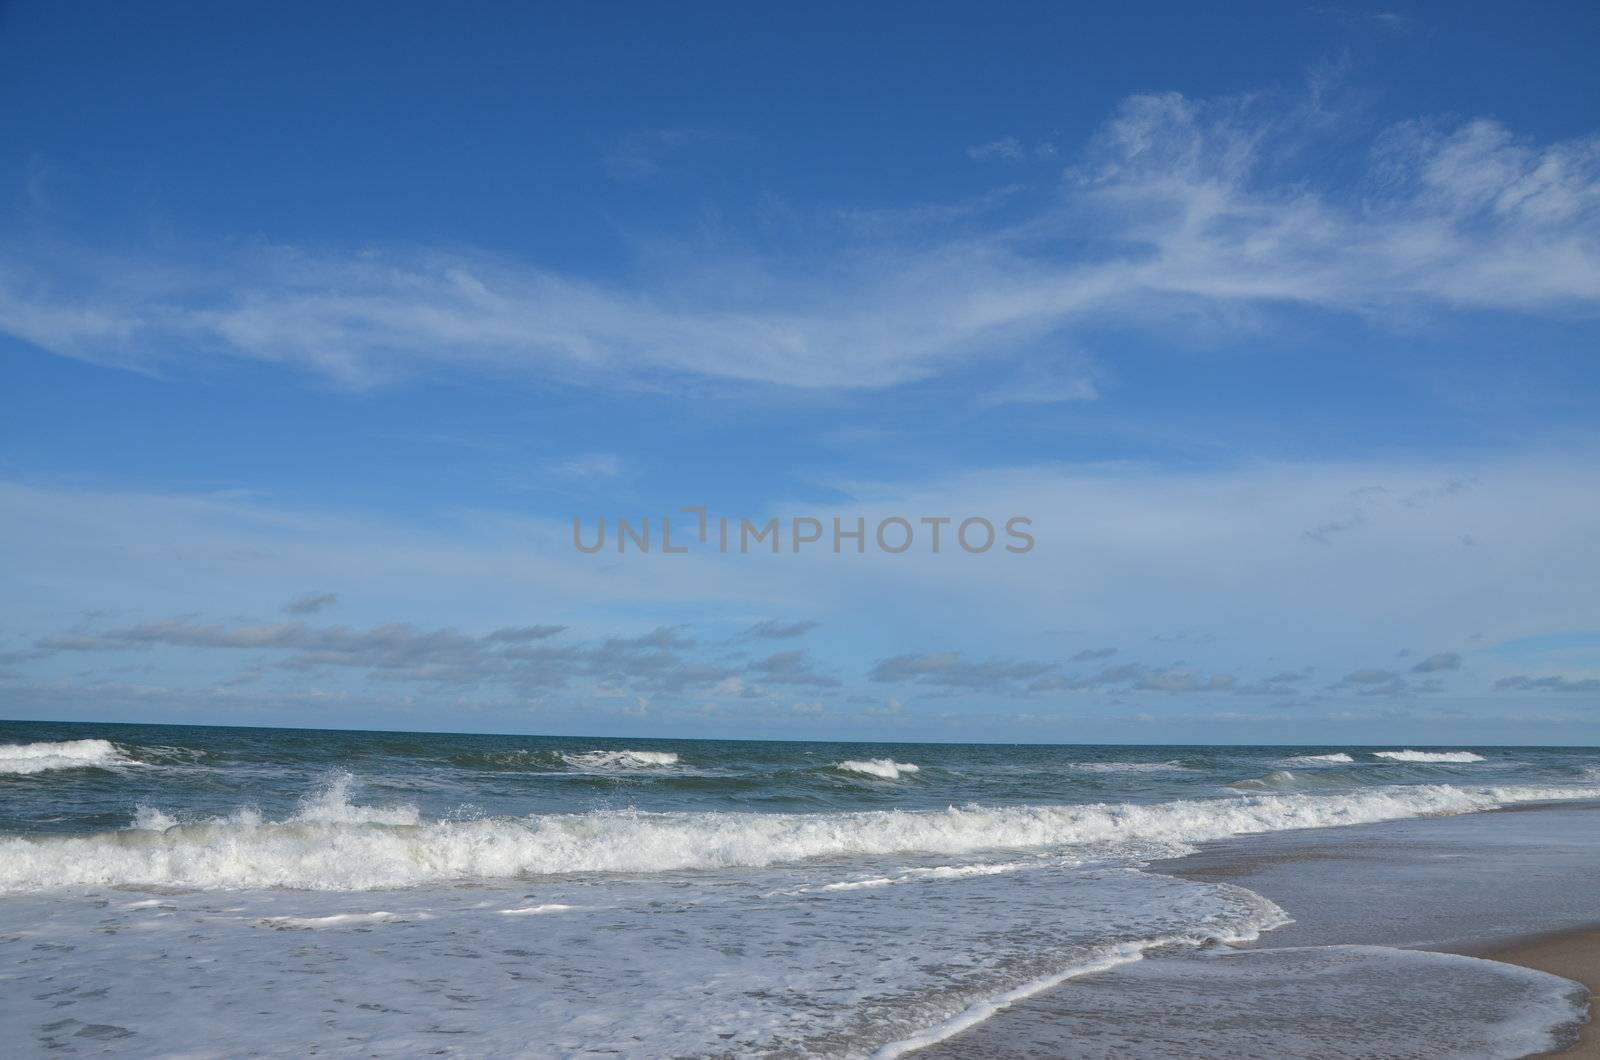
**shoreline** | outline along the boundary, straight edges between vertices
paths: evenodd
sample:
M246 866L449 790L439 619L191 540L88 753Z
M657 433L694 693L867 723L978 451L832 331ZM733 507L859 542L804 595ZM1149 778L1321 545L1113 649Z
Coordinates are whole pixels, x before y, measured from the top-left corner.
M1589 990L1589 1020L1578 1027L1578 1042L1534 1056L1600 1060L1600 923L1594 920L1594 910L1575 906L1554 916L1569 921L1555 927L1533 930L1474 922L1467 935L1427 944L1397 942L1393 945L1494 961L1565 978ZM1279 901L1297 921L1314 915L1296 893L1307 881L1280 886L1280 877L1302 874L1312 880L1315 862L1349 861L1346 845L1351 837L1332 834L1320 845L1316 833L1333 833L1334 829L1310 829L1305 833L1283 833L1278 836L1247 836L1207 845L1196 854L1149 866L1153 870L1200 881L1225 879ZM1600 815L1600 802L1529 802L1437 821L1467 821L1481 817L1491 831L1512 820L1535 829L1561 817ZM1420 819L1385 825L1358 825L1348 831L1394 831L1398 842L1414 836L1425 843L1428 835L1416 827ZM1293 924L1267 933L1252 947L1261 950L1282 946L1285 935L1293 939ZM1495 897L1503 910L1515 905L1518 898L1509 890ZM1378 918L1386 931L1405 930L1391 915ZM1302 840L1287 850L1273 850L1295 836ZM1422 844L1422 858L1437 854ZM1478 859L1492 857L1489 849L1477 854ZM1492 881L1482 881L1481 887L1495 889ZM1402 924L1415 924L1406 915Z
M1465 946L1446 951L1515 965L1549 973L1579 983L1589 991L1589 1020L1578 1029L1578 1042L1568 1047L1544 1053L1539 1056L1577 1060L1595 1060L1600 1057L1600 1014L1597 1010L1597 1000L1600 996L1600 922L1581 927L1554 931L1508 940L1503 939L1479 946Z
M1562 1045L1516 1055L1600 1060L1600 927L1589 895L1600 866L1600 801L1522 805L1477 813L1242 836L1206 843L1195 853L1145 866L1152 873L1247 889L1281 906L1292 920L1250 942L1227 947L1230 961L1281 960L1297 953L1368 950L1472 958L1559 977L1583 988L1588 998L1587 1022L1561 1026ZM1205 975L1205 956L1193 953L1155 954L1117 968L1080 974L1009 1004L986 1020L927 1047L917 1055L955 1060L979 1057L1071 1057L1092 1051L1092 1043L1074 1035L1075 1016L1108 995L1136 996L1152 987ZM1279 1056L1316 1055L1284 1045ZM1266 1011L1248 1016L1252 1023L1265 1023Z

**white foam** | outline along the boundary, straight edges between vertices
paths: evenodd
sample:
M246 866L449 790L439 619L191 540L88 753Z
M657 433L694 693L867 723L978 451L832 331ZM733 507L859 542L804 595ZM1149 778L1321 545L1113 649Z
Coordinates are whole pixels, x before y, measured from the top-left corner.
M0 745L0 775L26 775L58 770L89 768L105 768L136 765L134 761L122 753L113 742L101 739L85 739L69 741Z
M604 749L581 753L561 753L560 758L570 766L599 770L623 770L660 768L674 765L679 762L679 755L669 752L626 750L608 751Z
M1279 770L1260 778L1247 779L1231 782L1228 787L1256 789L1280 786L1292 783L1295 779L1295 774L1286 770Z
M1374 756L1392 761L1418 763L1472 763L1486 761L1483 756L1468 751L1448 752L1429 752L1409 750L1400 751L1381 751L1373 752Z
M946 808L934 811L871 811L840 813L648 812L617 810L510 818L423 821L414 806L368 807L348 803L349 780L340 777L284 821L265 822L255 810L170 827L76 836L14 836L0 839L0 891L119 885L214 889L260 887L342 890L397 888L432 882L590 872L634 873L763 866L827 857L916 854L946 856L996 849L1069 852L1082 857L1110 850L1159 856L1190 849L1193 843L1242 834L1487 810L1511 802L1593 798L1600 789L1431 785L1388 786L1338 795L1260 794L1159 803Z
M548 903L535 906L503 909L499 911L503 915L533 915L546 914L571 910L575 908L574 906L560 903Z
M834 768L843 772L865 775L888 780L899 780L902 776L920 772L920 767L914 764L898 762L888 758L861 760L847 760L835 764Z
M1204 932L1178 934L1105 946L1095 957L1052 974L1041 977L973 1005L941 1023L907 1038L884 1045L872 1053L872 1060L889 1060L942 1041L987 1020L1001 1010L1074 978L1105 971L1140 960L1150 950L1174 945L1197 946L1215 942L1230 943L1254 941L1264 932L1291 922L1282 910L1263 899L1263 914L1256 923Z
M1021 862L983 863L965 865L924 867L907 869L893 877L876 877L825 884L815 889L824 892L859 890L917 882L965 879L977 876L989 876L1005 874L1029 867L1031 863Z
M175 818L158 809L141 804L137 807L131 827L139 830L162 831L175 826L179 823Z
M1300 764L1314 764L1318 763L1341 764L1353 764L1354 760L1351 755L1344 753L1333 753L1329 754L1293 756L1288 761Z
M400 826L415 826L421 824L421 814L415 806L404 804L386 807L354 806L348 800L355 779L347 772L333 775L319 791L302 801L292 820L297 823L333 825L361 825L370 824Z
M379 923L397 919L400 915L382 910L365 913L353 913L337 914L319 917L272 917L262 918L261 923L284 929L314 929Z

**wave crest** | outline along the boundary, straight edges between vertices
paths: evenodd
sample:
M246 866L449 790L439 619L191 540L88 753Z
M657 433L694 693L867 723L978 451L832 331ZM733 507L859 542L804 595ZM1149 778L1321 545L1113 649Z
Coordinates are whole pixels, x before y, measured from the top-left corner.
M679 762L679 755L670 752L627 750L608 751L604 749L581 753L562 753L559 757L568 765L580 768L603 770L643 769L660 768L675 765Z
M948 808L936 811L871 811L816 814L606 811L529 817L422 821L414 807L363 807L348 803L349 780L338 778L283 821L269 822L248 808L221 819L82 836L17 836L0 840L0 891L26 891L89 886L185 887L207 889L279 887L319 890L384 889L447 881L592 872L631 873L761 866L825 857L920 854L958 855L987 850L1064 850L1083 857L1128 850L1152 857L1180 853L1198 842L1243 834L1485 810L1510 802L1594 797L1596 788L1466 788L1447 785L1396 786L1340 795L1262 794L1162 803Z
M1376 757L1393 761L1415 763L1472 763L1486 761L1484 757L1475 753L1466 751L1450 752L1429 752L1409 750L1399 751L1377 751L1372 753Z
M897 780L903 776L919 772L921 768L915 764L898 762L888 758L863 760L848 760L837 763L832 767L840 771L875 777L880 779Z
M134 761L128 757L111 741L100 739L84 739L68 741L0 745L0 775L27 775L56 770L91 768L105 768L134 765Z

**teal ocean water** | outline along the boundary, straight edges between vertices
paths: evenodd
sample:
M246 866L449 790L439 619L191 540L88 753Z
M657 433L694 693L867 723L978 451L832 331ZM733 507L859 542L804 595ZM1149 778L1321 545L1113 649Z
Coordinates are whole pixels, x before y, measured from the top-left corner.
M1181 880L1145 870L1145 864L1227 836L1483 811L1504 805L1600 797L1600 751L1574 748L1061 746L716 742L0 722L0 973L7 982L0 1020L39 1051L166 1055L199 1043L197 1054L348 1052L364 1055L892 1055L980 1020L999 1000L1166 946L1213 946L1251 939L1289 919L1272 903L1238 886ZM1533 1044L1566 1010L1559 991L1541 996L1550 1019L1525 1022L1520 1043Z

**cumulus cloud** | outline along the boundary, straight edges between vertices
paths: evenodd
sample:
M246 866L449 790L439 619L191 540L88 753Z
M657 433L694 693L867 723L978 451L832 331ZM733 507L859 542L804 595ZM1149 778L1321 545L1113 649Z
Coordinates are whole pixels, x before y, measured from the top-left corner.
M747 672L766 684L801 685L820 687L838 687L841 683L837 677L816 671L804 650L793 650L775 653L750 665Z
M1462 660L1460 654L1453 652L1444 652L1430 655L1412 667L1412 672L1419 673L1428 673L1457 670L1461 668Z
M1314 672L1314 668L1308 667L1299 671L1280 671L1259 680L1239 685L1236 690L1240 695L1263 695L1282 696L1293 695L1299 690L1297 686L1308 680Z
M566 630L560 624L501 627L480 635L449 628L422 629L404 622L366 627L314 626L299 622L255 624L205 623L184 617L139 623L92 633L61 634L40 638L34 647L38 653L110 651L163 647L269 654L273 670L303 673L342 670L363 672L368 679L466 686L499 685L528 689L555 689L580 679L638 690L673 693L714 686L738 672L715 662L685 657L695 643L681 626L663 626L634 637L613 637L590 643L547 643Z
M283 608L284 612L295 615L305 615L314 614L339 604L339 598L337 593L313 593L304 594L288 602Z
M1600 678L1571 678L1560 675L1551 675L1536 677L1529 675L1515 675L1495 681L1494 689L1502 691L1600 692Z
M776 620L766 620L752 626L745 632L745 636L769 639L788 639L801 636L818 627L820 623L813 621L804 621L784 622Z
M1237 682L1233 675L1217 674L1207 677L1200 673L1188 670L1166 670L1146 673L1133 686L1140 690L1170 692L1193 692L1226 691L1233 690Z
M1363 669L1349 672L1341 678L1339 683L1350 685L1381 685L1395 680L1398 676L1394 671L1375 669Z
M890 683L913 683L949 689L990 690L1015 689L1019 683L1036 679L1056 669L1053 663L993 659L985 661L969 661L959 652L951 652L900 655L880 660L870 669L869 678L872 682Z

